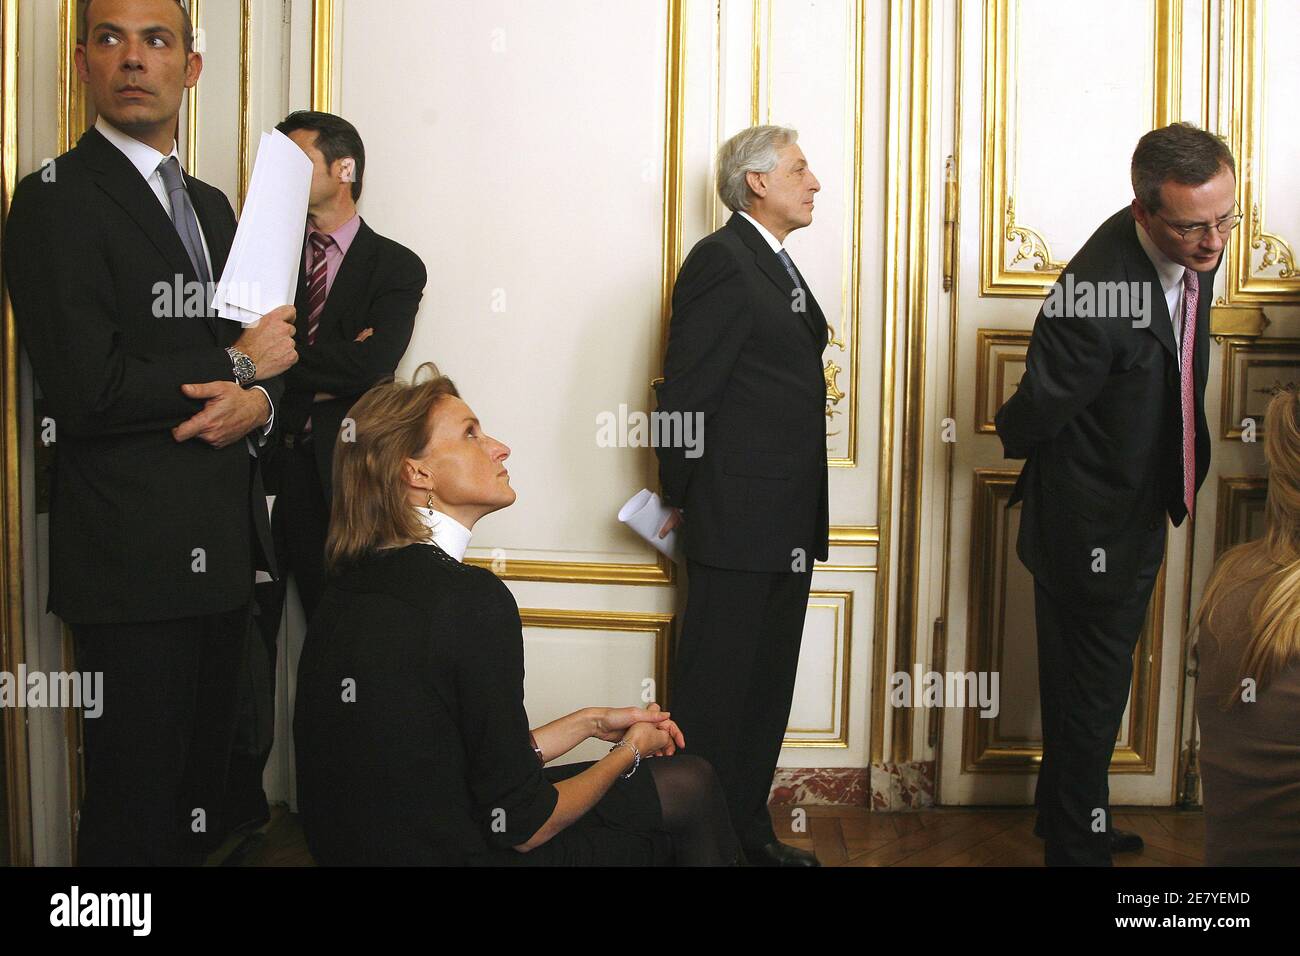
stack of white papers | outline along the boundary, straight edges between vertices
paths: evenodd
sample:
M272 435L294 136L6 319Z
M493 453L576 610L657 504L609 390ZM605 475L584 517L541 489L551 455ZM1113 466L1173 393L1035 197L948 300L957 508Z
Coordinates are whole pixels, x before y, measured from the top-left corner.
M657 494L647 489L643 489L631 498L619 511L618 518L658 550L675 562L679 562L678 533L676 529L671 530L664 538L659 538L659 532L672 510L664 505Z
M277 130L262 135L248 192L227 262L212 301L219 315L247 326L256 324L265 313L295 301L313 169L311 160L293 141Z

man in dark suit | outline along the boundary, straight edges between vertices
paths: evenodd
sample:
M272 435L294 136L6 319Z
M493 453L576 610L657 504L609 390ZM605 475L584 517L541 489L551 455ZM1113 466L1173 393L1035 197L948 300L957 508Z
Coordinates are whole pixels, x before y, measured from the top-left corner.
M827 559L828 506L823 355L829 327L804 278L781 245L789 233L812 223L813 197L820 187L797 143L795 130L761 125L739 133L719 149L719 197L734 213L722 228L698 242L683 264L676 282L663 382L657 386L658 414L693 416L702 423L703 447L657 446L663 500L675 509L660 534L680 524L690 587L672 683L672 709L692 751L713 763L727 795L732 821L750 863L761 865L817 866L814 855L778 842L766 806L790 708L814 559Z
M280 307L247 330L212 313L210 280L220 277L234 235L234 214L223 193L183 173L173 138L182 94L199 79L203 59L192 51L192 26L177 0L92 0L85 10L85 40L76 47L76 64L99 118L74 149L22 181L15 194L4 245L6 274L19 328L55 425L48 608L72 626L80 670L103 673L105 701L101 717L85 720L85 796L77 839L82 865L169 864L195 860L221 831L219 809L234 723L236 679L248 626L257 545L271 568L269 529L254 446L270 426L282 374L294 361L291 306Z
M230 818L253 823L269 814L262 786L263 769L270 752L276 647L288 573L293 573L306 617L311 618L324 588L324 546L329 523L333 451L349 408L373 384L392 376L408 346L426 281L426 269L416 253L376 232L359 216L356 204L362 193L366 161L363 141L351 122L330 113L298 110L276 126L313 160L313 175L297 301L296 345L300 361L285 376L286 390L278 411L278 446L269 457L268 493L276 495L272 514L281 579L258 586L260 648L249 647L259 671L250 682L245 712L262 715L260 733L242 736L232 761Z
M1036 792L1039 835L1044 837L1047 865L1110 865L1112 851L1141 849L1141 838L1111 826L1107 773L1130 688L1132 659L1164 552L1167 513L1175 526L1194 511L1195 495L1208 470L1211 445L1203 408L1209 356L1208 321L1214 279L1229 232L1237 225L1234 159L1221 139L1186 124L1175 124L1143 135L1132 158L1133 201L1102 224L1069 263L1035 319L1023 380L995 417L1006 457L1027 459L1008 504L1023 501L1017 552L1034 577L1044 752Z

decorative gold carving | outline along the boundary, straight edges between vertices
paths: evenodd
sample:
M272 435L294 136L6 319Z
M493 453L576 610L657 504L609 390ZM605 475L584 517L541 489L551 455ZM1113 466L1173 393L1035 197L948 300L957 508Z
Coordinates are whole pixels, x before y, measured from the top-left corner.
M846 394L838 386L837 379L839 374L843 369L831 360L826 360L824 371L826 394L826 416L829 422L839 411L832 406L839 404ZM839 434L839 432L828 432L827 437Z
M1008 195L1005 218L1005 240L1009 243L1018 243L1015 254L1007 264L1008 268L1015 266L1018 262L1033 260L1033 268L1035 272L1061 272L1067 263L1053 260L1047 243L1040 233L1030 227L1015 223L1014 197Z
M1289 244L1281 237L1262 231L1262 218L1257 202L1252 205L1250 244L1252 249L1263 249L1263 256L1256 271L1261 272L1275 266L1279 268L1277 278L1292 278L1297 276L1294 254Z

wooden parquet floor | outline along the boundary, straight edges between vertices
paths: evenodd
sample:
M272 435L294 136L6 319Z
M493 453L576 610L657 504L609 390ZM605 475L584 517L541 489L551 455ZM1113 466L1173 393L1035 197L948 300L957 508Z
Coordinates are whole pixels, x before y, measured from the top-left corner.
M772 806L771 811L778 836L787 843L814 851L824 866L868 867L881 866L934 867L1042 867L1044 845L1032 834L1035 812L1028 808L948 808L896 813L873 812L857 807L807 806L801 818L792 806ZM1201 812L1166 808L1118 807L1112 811L1116 826L1141 834L1146 846L1141 853L1115 855L1115 866L1203 866L1204 856L1204 818ZM232 838L209 859L209 865L272 867L313 865L297 817L284 806L273 807L271 823L247 839Z

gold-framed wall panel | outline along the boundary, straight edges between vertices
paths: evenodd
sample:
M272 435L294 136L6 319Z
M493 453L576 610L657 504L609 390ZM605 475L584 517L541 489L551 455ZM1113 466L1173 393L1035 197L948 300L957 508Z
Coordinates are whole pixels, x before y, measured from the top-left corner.
M1223 476L1219 478L1214 545L1214 560L1230 548L1253 539L1248 530L1253 520L1262 523L1267 493L1267 478L1263 476Z
M677 616L670 613L539 608L519 608L521 623L524 628L532 627L647 633L654 634L654 677L657 696L665 710L670 709L671 693L669 682L675 648L675 635L677 631Z
M661 267L661 349L666 346L672 287L682 257L683 133L687 43L686 0L667 0L668 25L665 58L665 183ZM496 564L498 577L507 580L584 584L671 585L677 580L677 570L672 561L656 551L653 562L601 562L519 559ZM338 7L333 0L313 0L311 64L311 109L332 111L338 87L336 54L342 41L338 23ZM468 556L465 563L492 569L494 558Z
M1005 380L1003 372L1006 364L1018 358L1022 363L1027 352L1030 336L1030 330L998 329L976 329L975 366L975 385L973 429L978 434L996 434L996 425L990 412L1001 405L1000 397Z
M966 668L978 672L994 671L1005 629L1003 600L1006 570L1015 556L1005 504L1020 473L1014 469L976 469L973 476ZM1134 651L1133 680L1130 688L1128 738L1116 744L1109 772L1154 773L1156 766L1160 684L1167 564L1162 562L1153 590L1145 624ZM972 707L963 719L962 768L965 773L1035 773L1041 761L1041 745L997 736L995 720L983 720Z
M1248 338L1226 337L1222 339L1223 353L1220 424L1220 437L1225 440L1240 440L1243 434L1242 421L1248 417L1256 419L1255 441L1262 441L1267 426L1262 410L1252 413L1248 407L1247 376L1243 373L1252 368L1268 364L1273 367L1292 369L1287 381L1275 383L1300 388L1300 338ZM1261 358L1252 359L1251 354L1268 353L1288 355L1288 359L1269 362ZM1265 405L1268 400L1260 396L1255 399Z
M1067 261L1055 258L1043 232L1016 219L1014 183L1010 182L1007 127L1012 85L1018 80L1012 75L1013 45L1018 40L1012 27L1021 0L985 0L984 36L983 171L981 203L981 257L980 296L1038 297L1046 294ZM1178 117L1181 90L1182 0L1154 0L1153 82L1151 127L1166 125ZM1007 246L1018 242L1016 260L1007 262ZM1033 263L1031 271L1011 269L1020 259Z
M849 590L835 590L813 589L810 593L809 607L825 607L833 610L835 617L835 674L832 679L833 687L838 674L838 733L834 726L827 728L787 728L782 744L782 748L847 748L849 744L850 690L853 609L853 592ZM790 738L789 733L836 733L834 738L814 739ZM838 600L839 604L818 603L815 598Z
M1235 0L1232 5L1230 49L1232 61L1230 72L1220 74L1220 82L1231 80L1228 139L1236 161L1238 200L1244 218L1234 237L1232 253L1228 257L1226 296L1228 303L1300 303L1300 270L1290 241L1265 229L1265 211L1262 113L1266 94L1264 74L1267 36L1263 0ZM1280 53L1291 46L1286 39L1272 38ZM1257 268L1254 263L1256 249L1264 254Z

